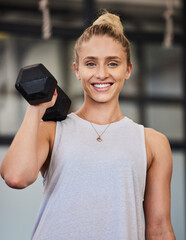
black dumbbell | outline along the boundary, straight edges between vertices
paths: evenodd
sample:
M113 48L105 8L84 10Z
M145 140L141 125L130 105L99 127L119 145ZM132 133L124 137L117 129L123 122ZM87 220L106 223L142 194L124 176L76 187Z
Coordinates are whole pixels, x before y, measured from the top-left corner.
M47 109L42 119L45 121L60 121L65 119L68 113L71 104L71 100L69 98L62 90L57 84L57 82L53 75L48 71L44 65L40 63L41 64L36 64L27 66L20 69L15 85L16 88L21 94L28 102L29 104L33 105L37 105L41 103L47 102L51 100L55 90L57 88L58 97L54 106Z

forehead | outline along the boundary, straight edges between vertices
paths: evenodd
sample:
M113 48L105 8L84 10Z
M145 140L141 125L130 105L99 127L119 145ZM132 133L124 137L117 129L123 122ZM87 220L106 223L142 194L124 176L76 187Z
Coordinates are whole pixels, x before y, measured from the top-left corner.
M106 35L102 35L104 36L95 36L91 37L88 41L82 43L81 48L80 46L79 57L82 58L83 58L87 56L104 57L105 56L117 56L121 58L126 56L126 54L123 47L121 43Z

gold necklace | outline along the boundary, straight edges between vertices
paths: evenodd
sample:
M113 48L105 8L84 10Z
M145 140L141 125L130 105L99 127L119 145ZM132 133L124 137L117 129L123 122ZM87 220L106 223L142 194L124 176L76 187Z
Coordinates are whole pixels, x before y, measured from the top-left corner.
M84 119L88 121L98 136L96 139L98 142L102 142L102 138L101 137L105 132L108 128L112 122L108 124L101 134L100 135L91 121L90 123L82 113L80 113L84 118Z
M106 130L107 130L111 123L108 124L101 134L99 134L94 125L92 125L94 124L90 122L91 125L97 134L98 136L96 140L99 142L103 141L102 140L101 136L103 135Z

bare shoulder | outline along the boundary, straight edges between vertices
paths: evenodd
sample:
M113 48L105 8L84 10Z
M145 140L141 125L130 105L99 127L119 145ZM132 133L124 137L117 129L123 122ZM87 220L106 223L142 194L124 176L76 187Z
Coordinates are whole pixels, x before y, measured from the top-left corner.
M163 134L162 133L155 130L151 128L145 128L145 135L146 141L150 142L152 144L158 144L159 146L160 142L165 144L169 144L168 138Z
M169 159L172 159L171 155L171 150L169 142L167 137L163 134L151 128L145 128L145 134L146 148L148 164L148 168L152 165L153 161L163 161L163 159L168 159L165 161L169 161Z

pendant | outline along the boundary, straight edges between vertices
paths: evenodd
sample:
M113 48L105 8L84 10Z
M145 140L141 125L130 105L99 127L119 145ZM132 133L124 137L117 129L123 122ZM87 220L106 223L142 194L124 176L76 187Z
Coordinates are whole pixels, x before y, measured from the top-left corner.
M103 141L102 140L100 136L97 138L98 143L99 142Z

